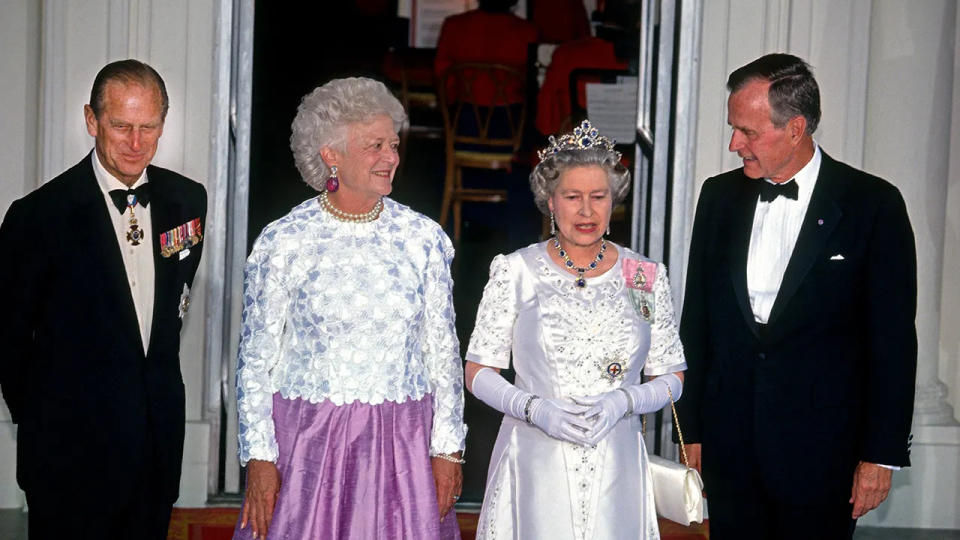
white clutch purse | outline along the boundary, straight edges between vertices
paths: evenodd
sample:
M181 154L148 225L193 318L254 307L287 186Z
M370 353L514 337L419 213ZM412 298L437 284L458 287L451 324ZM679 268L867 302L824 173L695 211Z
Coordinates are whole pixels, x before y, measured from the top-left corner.
M701 523L703 519L703 483L698 471L687 466L655 455L648 455L650 479L653 489L656 512L660 516L686 526L693 522ZM671 408L680 439L680 447L686 464L687 460L684 443L671 393Z
M651 475L651 483L653 487L656 511L659 516L684 525L694 522L700 523L703 519L703 499L702 495L703 485L700 475L696 470L679 463L654 455L649 455L649 468Z

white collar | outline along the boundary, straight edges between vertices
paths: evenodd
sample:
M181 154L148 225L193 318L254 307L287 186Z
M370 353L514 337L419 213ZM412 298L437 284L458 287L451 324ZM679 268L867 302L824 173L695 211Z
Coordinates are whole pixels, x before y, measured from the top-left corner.
M94 171L99 185L104 194L109 194L110 190L121 189L126 190L135 188L147 182L146 167L134 184L129 187L117 179L117 178L107 171L100 161L97 151L94 149L91 154Z
M792 179L798 184L798 200L804 200L809 199L817 180L822 160L822 154L818 144L813 140L814 148L814 153L810 160L796 173ZM764 178L765 181L772 184L777 183L768 178Z

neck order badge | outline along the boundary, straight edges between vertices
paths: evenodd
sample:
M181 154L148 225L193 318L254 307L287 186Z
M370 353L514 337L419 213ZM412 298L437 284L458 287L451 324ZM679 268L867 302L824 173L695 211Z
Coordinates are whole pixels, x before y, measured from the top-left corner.
M121 215L128 208L130 213L128 222L129 229L126 235L126 239L131 245L136 246L140 244L144 237L144 232L140 228L134 212L134 208L138 202L145 208L149 202L149 184L143 184L137 188L128 190L118 189L112 190L108 193Z

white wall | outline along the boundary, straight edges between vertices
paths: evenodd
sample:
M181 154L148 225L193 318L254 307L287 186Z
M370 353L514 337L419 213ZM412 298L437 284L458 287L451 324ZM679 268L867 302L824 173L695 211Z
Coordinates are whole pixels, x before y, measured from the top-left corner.
M0 109L0 168L0 216L5 213L11 202L23 196L36 186L37 154L37 129L40 39L39 4L33 0L4 0L0 18L0 71L0 103L4 104ZM0 399L0 508L19 507L23 499L15 480L15 429L5 404Z
M2 122L0 145L0 211L5 212L9 203L78 162L94 145L84 126L82 108L87 101L95 73L109 61L133 57L151 64L165 79L171 106L154 163L180 172L206 185L211 167L211 112L218 82L213 64L218 0L85 0L81 2L62 0L4 0L0 7L0 95ZM206 501L211 441L218 441L204 415L204 333L206 288L210 255L206 251L192 290L193 301L181 337L181 366L186 387L187 427L179 506L202 506ZM22 504L13 476L15 457L10 419L4 407L0 414L0 509ZM218 195L208 192L211 202Z
M960 388L957 362L960 351L960 241L960 158L950 150L960 147L960 54L957 4L951 0L903 1L899 0L703 0L703 12L694 179L685 179L699 188L705 178L739 166L736 156L726 151L730 131L726 124L726 76L734 69L768 52L790 52L804 58L813 65L821 89L823 118L815 138L831 156L892 181L903 193L916 235L918 254L918 381L912 458L914 466L894 474L894 488L886 504L861 520L861 524L904 527L960 528L960 431L953 414ZM694 206L685 209L692 221Z
M960 108L954 106L951 110L951 124L949 136L949 163L947 177L947 188L944 202L946 210L943 246L943 261L940 333L940 380L945 381L951 389L947 399L955 411L960 411L960 272L956 271L960 268ZM957 30L954 48L957 52L954 56L952 66L953 79L952 104L960 104L960 8L955 23Z

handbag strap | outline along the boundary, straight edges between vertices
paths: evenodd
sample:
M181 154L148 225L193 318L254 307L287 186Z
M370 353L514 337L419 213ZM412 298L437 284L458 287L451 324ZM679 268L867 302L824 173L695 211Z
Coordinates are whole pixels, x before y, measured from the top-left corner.
M670 399L671 408L675 426L676 426L678 433L679 443L684 464L688 464L687 455L685 449L685 445L676 410L673 396L668 384L667 388ZM645 437L646 431L646 414L641 416L642 424L642 433Z

